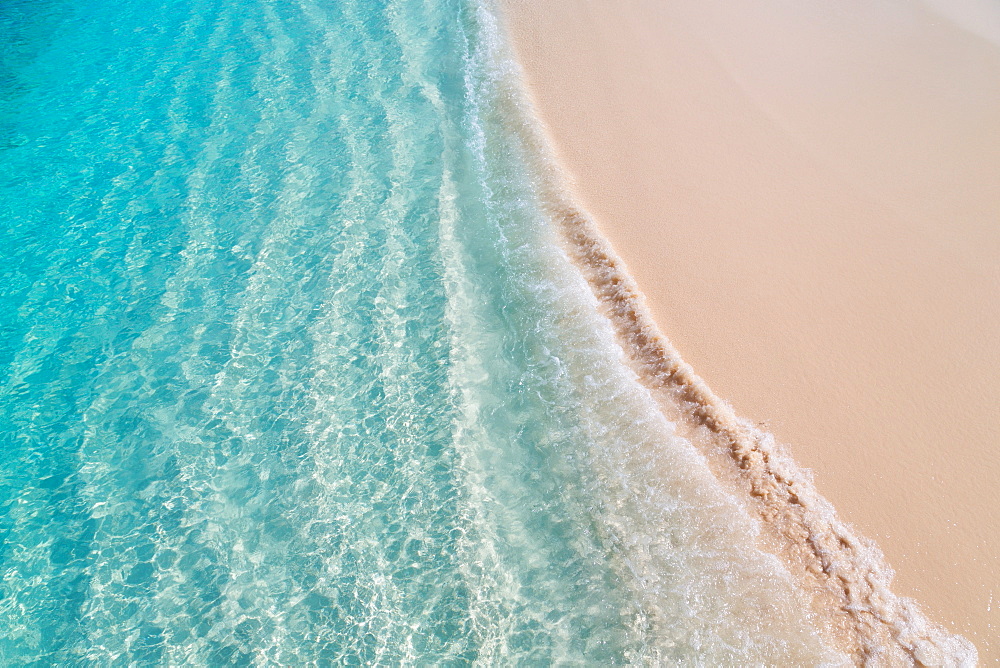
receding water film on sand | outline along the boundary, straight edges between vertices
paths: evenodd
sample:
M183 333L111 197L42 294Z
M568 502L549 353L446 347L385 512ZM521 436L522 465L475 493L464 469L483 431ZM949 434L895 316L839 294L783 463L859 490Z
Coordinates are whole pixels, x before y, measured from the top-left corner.
M131 1L10 0L0 4L0 533L0 663L7 665L907 665L974 665L975 647L890 590L891 573L877 546L843 523L786 451L713 394L656 328L635 282L567 183L528 93L500 9L488 0L141 0Z

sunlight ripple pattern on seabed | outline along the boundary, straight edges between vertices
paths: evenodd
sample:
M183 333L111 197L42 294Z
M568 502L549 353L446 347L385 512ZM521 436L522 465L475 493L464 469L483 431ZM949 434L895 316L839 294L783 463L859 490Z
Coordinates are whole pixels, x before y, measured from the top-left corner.
M610 325L543 214L523 142L505 126L497 81L512 75L489 8L466 0L251 0L13 1L0 4L0 221L0 662L7 664L381 664L731 662L837 662L816 637L798 590L777 560L756 550L754 523L709 473L703 459L679 436L626 366Z

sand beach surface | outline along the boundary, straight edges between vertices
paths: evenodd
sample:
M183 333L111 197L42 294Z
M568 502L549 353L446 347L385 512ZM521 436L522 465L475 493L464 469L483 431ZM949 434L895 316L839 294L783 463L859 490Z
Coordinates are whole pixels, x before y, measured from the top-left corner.
M1000 658L1000 301L1000 4L986 0L888 0L879 3L760 0L752 3L715 0L502 0L502 6L535 105L579 199L626 262L659 326L695 370L739 415L763 425L815 474L816 485L846 521L879 544L896 571L895 592L915 598L930 617L975 642L984 665Z

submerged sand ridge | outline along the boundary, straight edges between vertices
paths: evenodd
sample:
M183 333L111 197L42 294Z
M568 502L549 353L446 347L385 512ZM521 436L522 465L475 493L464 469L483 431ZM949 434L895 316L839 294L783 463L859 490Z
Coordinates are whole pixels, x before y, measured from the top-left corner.
M700 376L742 416L762 423L816 474L817 486L845 519L876 540L898 572L892 589L918 599L932 616L975 642L985 662L998 656L995 598L1000 591L1000 528L993 509L997 506L1000 351L1000 49L985 30L971 31L953 16L918 3L814 3L632 2L534 3L506 0L507 17L537 105L580 200L589 209L636 279L659 326Z

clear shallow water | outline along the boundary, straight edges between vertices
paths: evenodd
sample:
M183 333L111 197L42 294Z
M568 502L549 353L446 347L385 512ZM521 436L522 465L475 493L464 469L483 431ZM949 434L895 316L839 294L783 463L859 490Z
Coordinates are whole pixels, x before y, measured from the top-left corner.
M796 589L778 562L753 548L754 523L719 487L689 443L678 437L625 365L607 322L543 216L522 142L504 125L501 82L511 75L488 9L465 0L374 2L213 0L68 3L61 0L17 0L0 4L0 220L0 662L10 664L525 663L761 663L834 661L817 640Z

